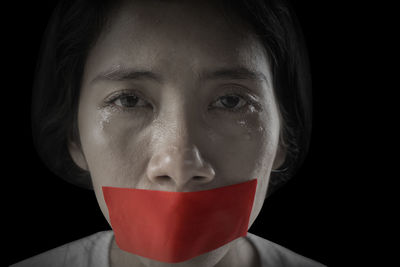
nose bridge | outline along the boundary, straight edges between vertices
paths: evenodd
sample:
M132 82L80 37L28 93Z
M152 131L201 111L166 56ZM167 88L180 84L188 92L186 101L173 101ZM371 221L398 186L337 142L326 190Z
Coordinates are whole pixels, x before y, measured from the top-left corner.
M197 139L199 133L198 124L190 111L183 105L177 105L164 112L157 123L157 133L154 137L154 142L153 153L149 162L147 170L147 176L150 181L159 185L166 186L179 191L184 190L186 186L196 184L203 184L213 180L215 173L211 165L204 156Z
M197 120L193 116L189 106L183 99L179 100L175 99L170 105L160 112L160 115L157 124L159 128L157 130L160 138L159 142L164 143L171 149L172 146L179 150L186 149L189 147L193 146L196 141L194 140L195 138L194 134L196 131L195 127L197 127L196 123L192 123Z

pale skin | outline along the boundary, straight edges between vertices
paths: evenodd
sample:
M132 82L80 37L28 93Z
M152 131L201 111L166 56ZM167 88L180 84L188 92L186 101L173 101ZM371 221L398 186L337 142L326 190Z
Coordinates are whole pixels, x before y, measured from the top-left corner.
M282 121L274 93L268 57L259 40L248 30L237 24L236 30L210 5L202 1L194 3L183 3L160 1L130 1L112 14L110 27L103 31L99 39L90 52L85 66L80 95L78 115L78 125L82 149L72 140L69 145L70 153L77 165L90 172L97 200L106 220L110 222L107 208L102 193L102 186L109 186L171 191L192 191L205 190L235 184L257 178L258 182L249 228L259 213L265 198L271 171L280 167L285 158L286 152L279 144ZM246 238L241 237L215 250L181 263L169 264L156 261L122 251L114 241L110 253L111 267L134 266L258 266L258 255Z

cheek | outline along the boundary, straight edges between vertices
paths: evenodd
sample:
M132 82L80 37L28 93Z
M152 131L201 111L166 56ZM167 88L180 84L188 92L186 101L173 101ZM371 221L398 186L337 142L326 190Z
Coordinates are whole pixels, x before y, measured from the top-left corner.
M209 139L213 142L213 146L216 151L220 151L219 157L222 168L225 168L225 173L232 173L237 177L238 181L256 178L258 179L256 194L252 211L250 218L249 228L257 217L263 205L269 181L271 169L274 161L279 139L279 131L280 123L277 115L272 109L270 112L262 113L255 113L248 116L239 117L232 121L227 120L225 121L219 120L214 122L208 133Z
M119 186L134 187L137 181L134 177L139 177L140 172L143 168L143 153L147 143L140 139L140 121L136 120L129 120L118 117L112 112L106 109L83 112L80 118L80 133L83 149L93 181L93 185L100 184L106 186Z
M258 113L255 112L251 114L247 114L223 120L216 118L209 120L209 128L207 132L208 138L214 150L219 151L219 158L224 160L226 167L237 169L238 172L244 175L259 175L259 171L265 171L267 166L272 164L278 141L279 131L279 122L273 117L264 112Z

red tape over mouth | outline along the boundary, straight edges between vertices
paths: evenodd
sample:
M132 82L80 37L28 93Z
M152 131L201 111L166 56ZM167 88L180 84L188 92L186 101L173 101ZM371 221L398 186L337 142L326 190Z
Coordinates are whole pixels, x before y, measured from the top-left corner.
M120 249L144 257L163 262L174 263L184 261L218 248L242 236L246 236L257 185L257 178L246 182L209 190L190 192L174 192L112 187L102 187L105 201L108 207L111 224L114 231L116 242Z

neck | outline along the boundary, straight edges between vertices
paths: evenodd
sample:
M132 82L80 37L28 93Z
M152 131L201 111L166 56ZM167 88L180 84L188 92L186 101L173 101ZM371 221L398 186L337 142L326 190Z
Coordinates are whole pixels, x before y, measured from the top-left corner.
M178 263L165 263L138 256L121 250L117 245L113 237L110 253L110 267L178 267L198 267L202 266L217 267L232 267L247 266L251 267L259 266L257 253L247 238L241 237L219 248L186 261Z

